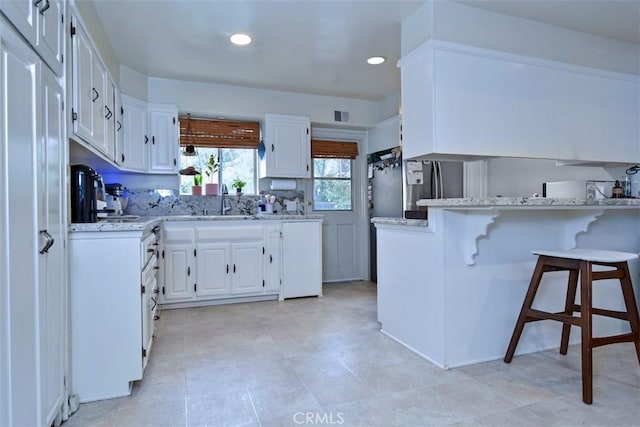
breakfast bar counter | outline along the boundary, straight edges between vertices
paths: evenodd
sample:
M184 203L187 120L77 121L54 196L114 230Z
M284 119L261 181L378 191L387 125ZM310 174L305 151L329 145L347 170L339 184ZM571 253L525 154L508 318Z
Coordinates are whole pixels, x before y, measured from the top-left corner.
M448 368L503 358L537 259L530 252L537 249L564 250L575 248L594 248L638 253L640 249L640 199L603 199L497 198L430 199L418 202L428 208L428 220L404 220L389 218L372 218L377 229L378 297L378 318L382 326L382 331L440 367ZM534 352L559 346L561 325L556 322L535 322L526 327L517 350L519 354ZM541 310L562 311L557 301L563 301L566 290L566 273L547 274L535 301ZM625 309L617 280L599 282L593 293L594 306L615 310ZM624 322L595 316L594 321L594 336L627 332ZM638 286L638 261L629 262L636 296L640 293ZM572 333L572 343L579 342L580 333Z

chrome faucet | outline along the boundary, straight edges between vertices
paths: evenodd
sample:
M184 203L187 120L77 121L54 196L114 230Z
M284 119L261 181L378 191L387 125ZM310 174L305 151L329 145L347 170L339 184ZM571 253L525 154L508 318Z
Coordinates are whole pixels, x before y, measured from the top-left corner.
M222 184L222 189L221 194L222 198L221 203L221 215L225 215L226 213L232 209L232 207L230 206L226 196L229 194L228 189L226 184Z

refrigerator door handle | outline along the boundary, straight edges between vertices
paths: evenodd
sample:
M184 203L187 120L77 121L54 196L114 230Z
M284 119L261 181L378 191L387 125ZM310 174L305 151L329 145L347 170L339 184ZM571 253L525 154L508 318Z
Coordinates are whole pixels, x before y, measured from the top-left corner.
M439 162L437 161L433 161L432 164L432 183L433 191L432 195L433 199L438 199L441 197L440 190L441 188L440 183Z

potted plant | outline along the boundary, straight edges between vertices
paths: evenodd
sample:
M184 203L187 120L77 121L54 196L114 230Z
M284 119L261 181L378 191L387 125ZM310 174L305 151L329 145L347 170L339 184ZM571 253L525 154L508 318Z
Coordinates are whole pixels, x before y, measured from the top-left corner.
M207 177L209 182L205 186L205 195L218 195L218 183L213 181L217 181L217 173L219 169L219 165L214 154L211 154L205 166L205 173Z
M246 185L247 183L238 178L236 178L232 184L232 187L235 188L238 195L242 194L242 190Z
M193 182L194 180L194 184L192 187L192 195L201 195L202 193L202 182L203 178L201 174L197 174L199 175L194 175Z

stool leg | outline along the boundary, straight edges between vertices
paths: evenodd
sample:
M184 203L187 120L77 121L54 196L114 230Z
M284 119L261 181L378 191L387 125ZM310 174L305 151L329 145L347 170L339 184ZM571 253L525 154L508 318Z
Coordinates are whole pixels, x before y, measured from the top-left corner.
M543 256L539 256L536 266L532 275L530 283L518 318L504 359L504 363L510 363L512 359L527 319L527 311L531 308L543 274L545 265Z
M573 306L575 303L575 299L577 287L578 275L578 270L570 270L569 274L566 298L564 314L569 315L573 315ZM562 335L560 349L560 354L566 355L567 354L569 338L570 338L571 324L563 323L562 331Z
M582 371L583 403L592 404L592 308L592 277L591 273L592 269L590 262L584 261L580 263L581 293L581 327Z
M624 271L624 277L620 279L621 286L632 333L634 336L634 342L639 363L640 363L640 321L634 295L632 281L631 281L627 263L625 262L618 267Z

